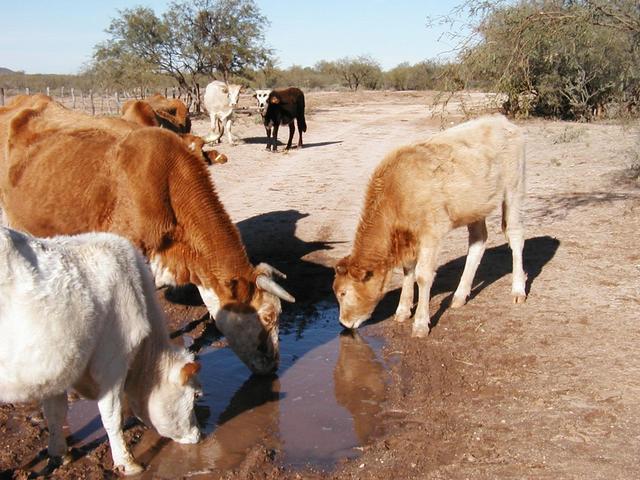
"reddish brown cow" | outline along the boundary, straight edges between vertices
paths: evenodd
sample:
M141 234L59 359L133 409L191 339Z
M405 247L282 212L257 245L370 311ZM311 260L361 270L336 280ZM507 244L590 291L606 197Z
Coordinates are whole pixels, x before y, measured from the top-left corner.
M148 126L160 126L178 133L190 133L191 129L191 121L187 107L180 99L168 99L160 94L156 94L144 100L151 108L156 119L158 125L145 125ZM137 100L129 100L123 104L122 110L123 116L131 103L139 102Z
M289 301L294 299L271 279L272 274L280 272L265 264L254 266L250 263L239 234L219 199L205 164L198 160L178 136L164 129L142 127L118 118L97 118L68 110L44 95L18 97L8 107L0 107L0 202L10 226L40 236L98 231L117 233L131 240L149 259L157 283L196 284L216 324L240 358L255 372L266 373L274 370L278 362L278 319L281 308L279 297Z
M164 127L179 134L194 153L201 156L204 161L208 164L225 164L228 160L227 156L218 152L214 149L210 148L204 149L205 142L202 138L188 133L179 133L179 128L171 123L166 122L162 123L162 117L158 116L158 113L147 100L129 100L123 104L121 118L135 123L142 126L147 126Z

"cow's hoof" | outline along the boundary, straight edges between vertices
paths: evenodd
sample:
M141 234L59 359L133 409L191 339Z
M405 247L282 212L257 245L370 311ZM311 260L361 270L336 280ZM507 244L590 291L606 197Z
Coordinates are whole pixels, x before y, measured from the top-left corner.
M144 471L144 467L134 462L132 462L126 465L120 465L114 468L115 473L121 476L128 476L140 474Z
M419 338L424 338L428 336L430 331L429 325L420 325L416 326L415 323L412 330L412 337Z
M450 303L450 308L454 308L452 309L463 307L466 303L466 296L460 296L454 295Z
M410 318L411 316L411 312L409 311L399 311L395 313L394 318L395 321L400 323L404 322Z
M516 304L521 304L525 303L526 299L526 294L524 293L512 293L513 303Z

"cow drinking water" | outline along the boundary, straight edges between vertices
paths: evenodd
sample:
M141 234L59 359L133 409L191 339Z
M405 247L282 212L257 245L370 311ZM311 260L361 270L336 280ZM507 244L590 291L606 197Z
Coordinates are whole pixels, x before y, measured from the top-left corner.
M163 313L156 300L153 280L144 259L126 239L112 234L98 233L38 239L7 228L0 228L0 391L0 402L19 402L41 400L49 431L48 453L54 464L66 459L67 449L63 427L67 409L67 390L74 389L89 399L97 400L101 418L109 439L115 469L127 474L138 473L143 469L135 463L125 443L122 428L122 400L126 398L135 415L162 435L181 443L195 443L201 438L194 412L194 403L201 390L196 377L199 366L187 351L170 343Z
M376 305L384 294L384 287L394 267L403 266L404 276L400 299L395 316L397 322L410 318L414 294L414 282L418 282L419 296L413 327L413 335L420 337L428 334L430 325L429 308L430 290L435 274L437 256L443 237L454 228L467 226L469 234L468 254L460 283L454 294L451 307L463 306L470 292L474 276L485 249L487 234L485 219L497 206L502 206L502 227L512 251L513 276L511 293L515 304L526 300L525 286L526 276L522 266L523 232L520 214L524 193L525 158L523 132L501 115L478 118L437 134L427 141L399 148L387 155L374 172L368 187L364 209L357 230L351 254L337 263L333 289L340 305L340 321L345 327L356 328L370 317Z

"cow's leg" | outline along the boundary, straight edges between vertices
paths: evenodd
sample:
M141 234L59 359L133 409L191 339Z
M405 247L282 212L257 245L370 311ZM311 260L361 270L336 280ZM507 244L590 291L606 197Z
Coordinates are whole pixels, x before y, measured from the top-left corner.
M229 144L233 145L236 144L231 131L232 121L232 115L228 115L230 116L226 119L226 124L225 128L227 132L227 136L229 143Z
M112 454L114 470L121 471L126 475L141 473L144 469L135 462L126 445L124 438L122 427L122 405L121 398L123 390L123 381L116 383L114 387L105 393L98 401L98 407L100 412L103 425L108 436Z
M272 128L267 126L265 126L266 136L267 134L267 140L266 149L268 152L271 148L271 142Z
M293 137L295 132L295 126L293 120L289 124L289 136L286 148L286 150L289 150L291 148L292 142Z
M403 267L403 271L404 275L403 280L399 303L394 317L396 321L403 322L411 317L411 309L413 305L415 277L415 263Z
M279 123L277 121L274 125L273 129L272 142L272 151L275 152L277 151L277 139L279 127Z
M524 233L520 215L522 196L518 191L513 194L507 194L503 204L503 212L502 227L512 252L512 295L514 303L524 303L526 299L526 282L527 276L523 268L523 258L522 254L524 245Z
M479 221L472 223L467 226L469 235L468 245L468 251L464 269L460 282L454 294L451 304L451 308L457 308L463 306L466 302L471 290L474 277L483 255L486 247L487 235L486 223L484 219Z
M302 148L303 144L302 136L303 132L300 126L300 119L298 119L297 122L298 131L299 135L298 144L298 148Z
M419 291L419 298L414 319L412 334L415 337L424 337L428 335L430 326L429 301L430 299L430 291L435 275L436 261L439 248L439 243L434 243L436 242L421 246L418 256L415 273Z
M70 457L67 451L67 445L63 430L63 424L65 420L68 406L67 399L67 393L65 393L44 399L42 403L44 416L47 422L49 432L48 451L50 458L51 465L55 467L70 461Z
M217 114L213 114L210 116L211 120L211 130L209 135L204 139L206 143L219 143L221 138L223 134L222 125L219 118Z

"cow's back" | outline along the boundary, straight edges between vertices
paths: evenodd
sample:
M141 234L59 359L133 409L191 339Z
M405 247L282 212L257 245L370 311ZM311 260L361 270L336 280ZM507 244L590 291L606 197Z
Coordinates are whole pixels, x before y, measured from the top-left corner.
M112 180L111 159L114 154L120 126L113 129L100 128L100 124L83 125L73 121L76 116L71 112L60 112L52 104L46 104L40 109L28 108L20 109L8 121L1 119L3 134L2 143L3 157L0 163L0 197L9 225L39 236L50 236L56 234L72 234L92 230L106 230L115 199Z
M142 247L136 231L136 215L140 208L134 204L139 198L146 198L144 205L155 206L163 216L171 203L159 199L167 194L167 171L171 166L167 162L190 154L177 135L159 128L146 128L121 119L108 119L104 120L89 118L49 105L40 112L22 108L9 123L2 149L5 155L0 164L0 196L9 226L27 231L38 236L49 236L59 234L73 234L92 231L109 231L123 235Z
M411 229L412 225L423 224L425 218L449 219L451 225L442 225L443 231L451 227L461 226L486 217L501 203L507 190L517 190L523 181L524 169L523 140L521 130L502 118L486 117L459 129L451 129L435 135L428 141L400 148L389 154L376 170L371 184L378 182L390 205L404 227ZM370 196L374 197L378 192L371 192Z

